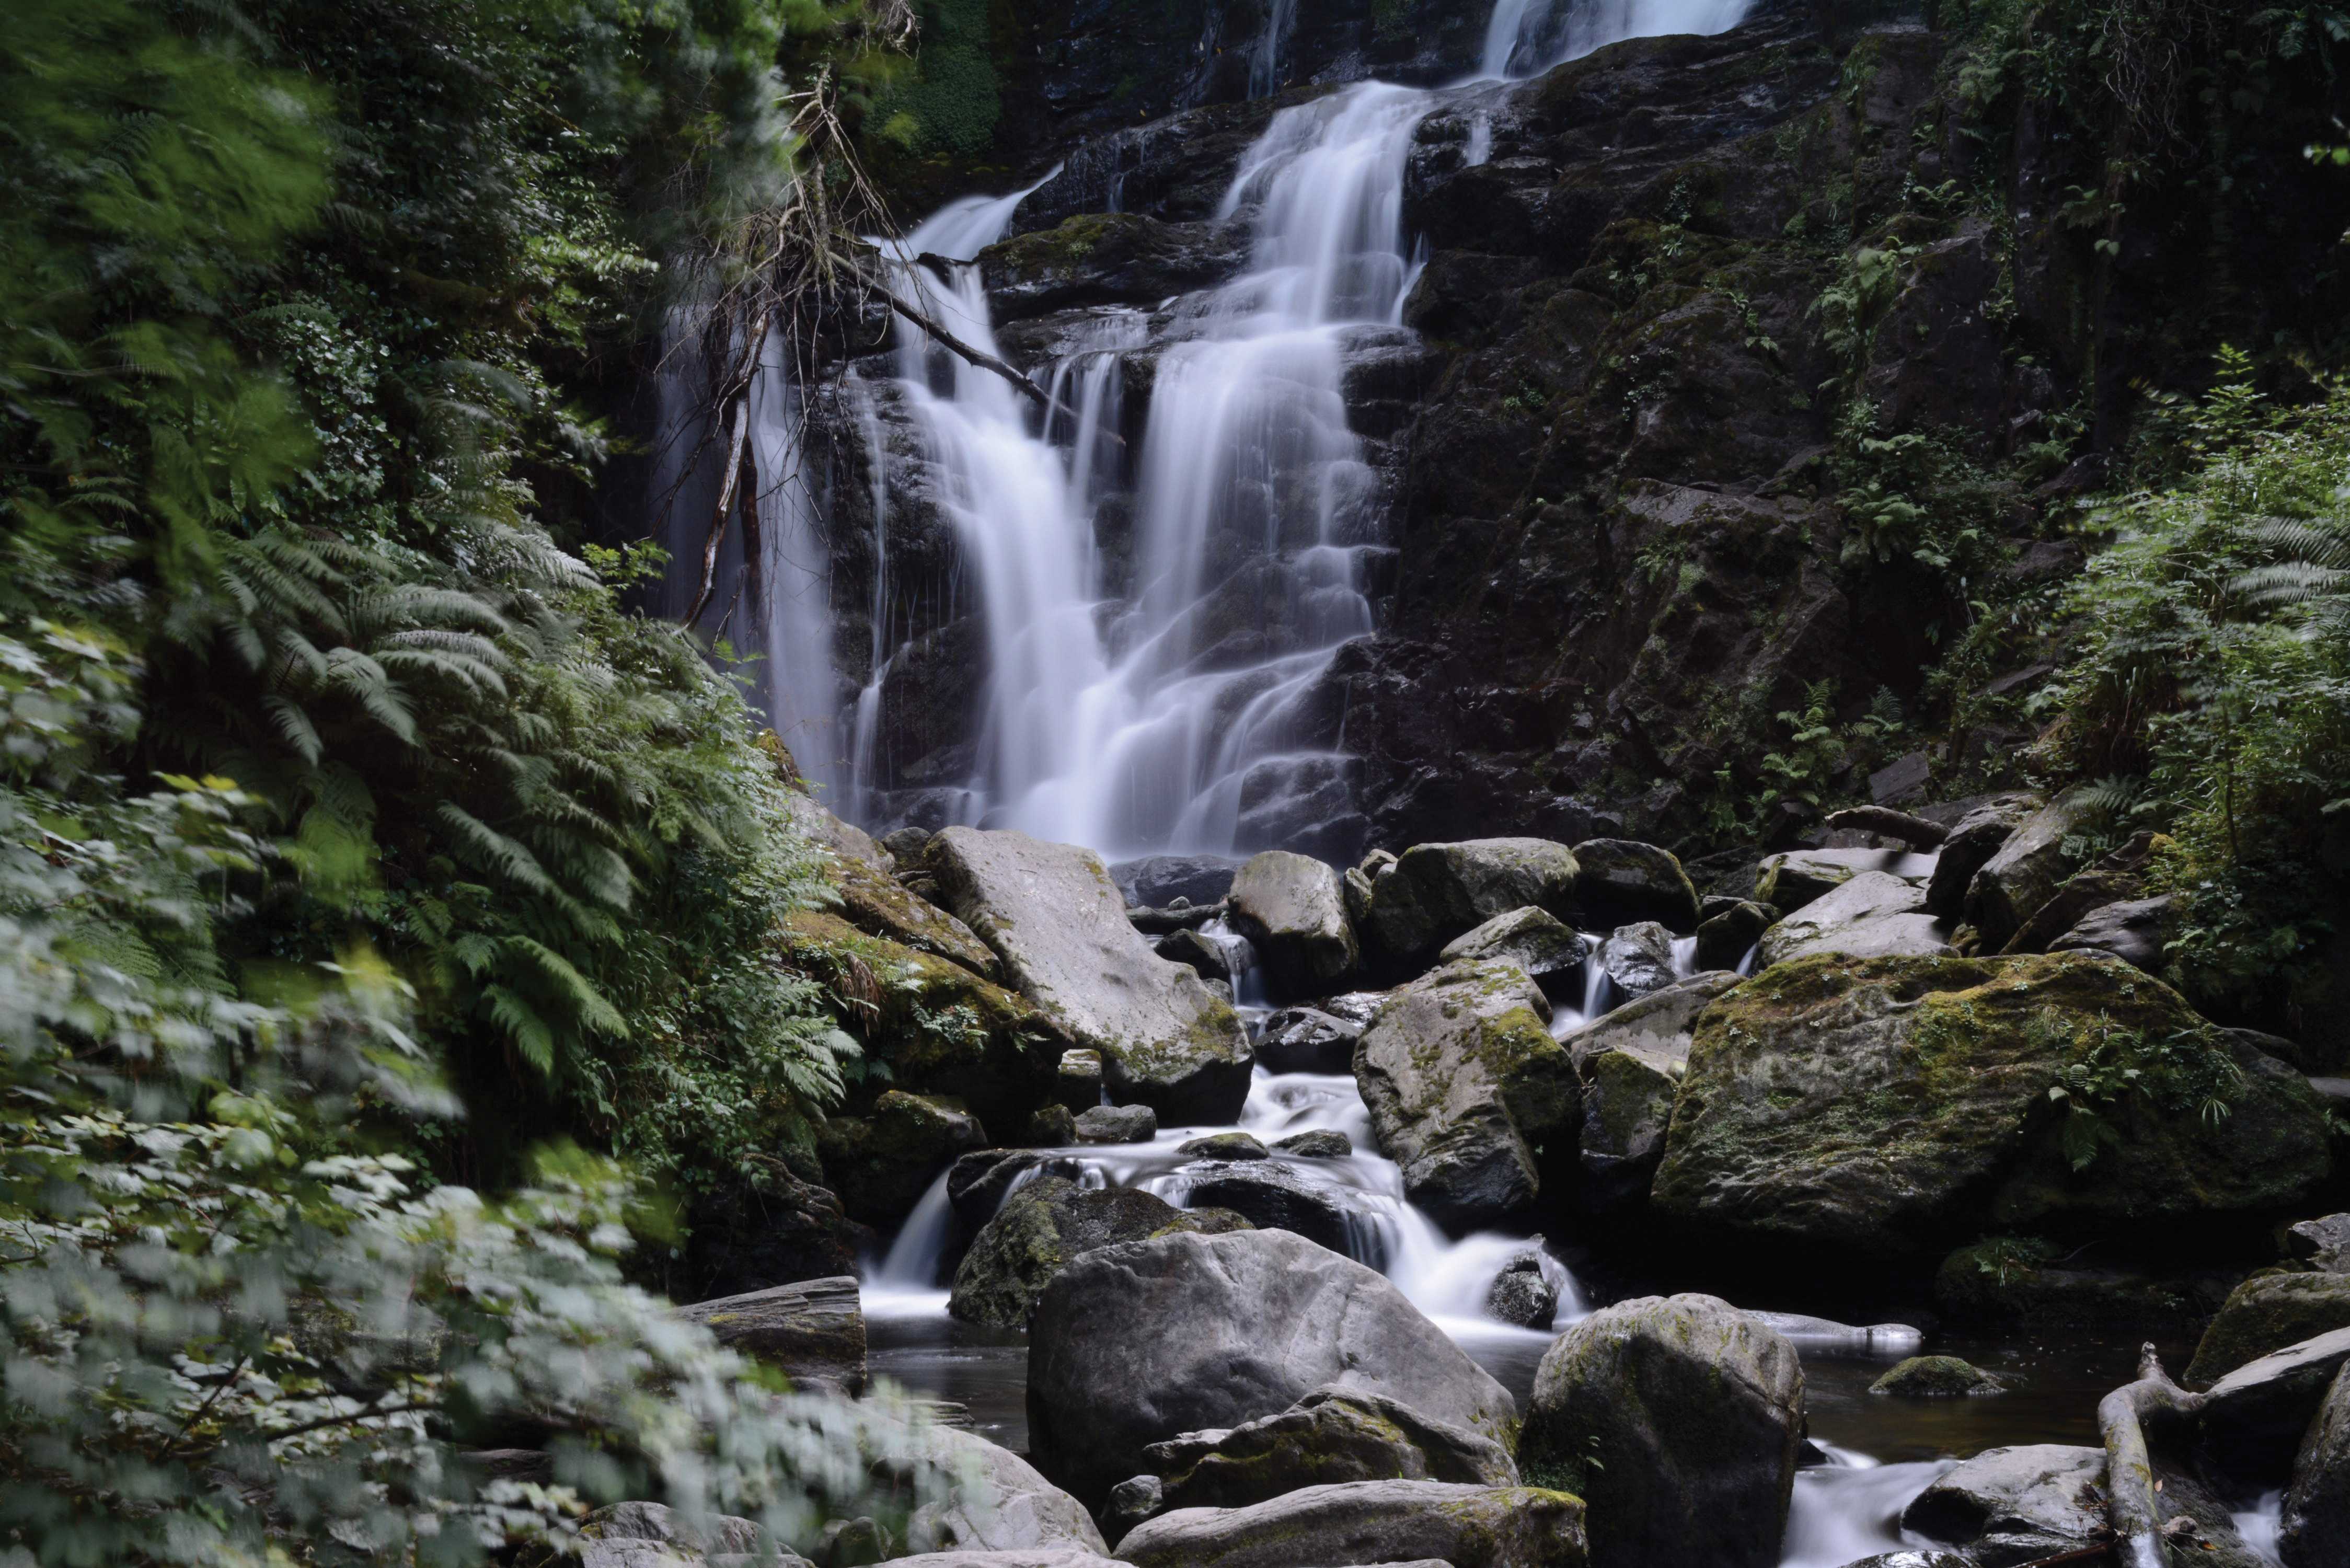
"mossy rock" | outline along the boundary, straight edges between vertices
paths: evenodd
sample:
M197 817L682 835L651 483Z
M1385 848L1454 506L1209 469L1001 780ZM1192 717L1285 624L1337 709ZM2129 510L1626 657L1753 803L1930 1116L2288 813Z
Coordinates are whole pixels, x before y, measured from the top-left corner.
M997 1328L1022 1329L1050 1281L1075 1258L1101 1247L1184 1232L1210 1234L1251 1228L1245 1219L1220 1210L1184 1211L1138 1188L1083 1189L1066 1177L1046 1173L1014 1192L975 1237L954 1275L948 1310L957 1318Z
M2007 1391L2001 1380L1959 1357L1942 1355L1909 1357L1895 1366L1869 1386L1872 1394L1935 1397L1992 1395Z
M2228 1213L2253 1214L2293 1206L2330 1173L2324 1121L2315 1096L2296 1075L2214 1030L2167 987L2108 956L2071 953L1989 960L1812 957L1774 967L1712 1003L1699 1022L1654 1191L1663 1210L1742 1237L1898 1256L1997 1229L2065 1234L2149 1233ZM2097 1064L2107 1083L2144 1085L2095 1098L2070 1074ZM2228 1114L2215 1117L2196 1098L2210 1085L2222 1085ZM2087 1139L2064 1118L2094 1113Z
M1933 1281L1936 1307L1953 1321L1981 1324L2181 1330L2203 1320L2225 1295L2232 1277L2219 1272L2158 1275L2130 1268L2067 1266L2054 1261L2060 1255L2053 1246L2019 1251L2012 1241L1989 1241L1958 1249L1943 1261Z
M2350 1274L2269 1272L2246 1280L2231 1293L2206 1331L2184 1376L2189 1383L2208 1384L2263 1355L2326 1333L2350 1327Z

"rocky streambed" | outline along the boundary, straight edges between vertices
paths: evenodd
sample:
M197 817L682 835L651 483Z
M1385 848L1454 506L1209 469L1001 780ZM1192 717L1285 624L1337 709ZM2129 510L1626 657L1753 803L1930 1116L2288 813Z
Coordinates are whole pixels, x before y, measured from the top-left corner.
M804 803L832 846L842 912L806 918L793 939L810 972L864 976L855 1024L869 1070L813 1169L765 1192L764 1240L708 1222L702 1253L734 1288L689 1312L791 1372L843 1392L896 1384L939 1403L936 1441L987 1456L953 1529L877 1519L795 1547L825 1563L938 1557L936 1563L1676 1564L2002 1568L2043 1560L2312 1565L2343 1562L2350 1449L2350 1217L2334 1216L2333 1085L2293 1067L2294 1042L2213 1027L2139 964L2127 856L2069 864L2070 801L2002 796L1850 818L1822 846L1757 857L1711 891L1653 845L1512 838L1423 845L1342 869L1295 854L1107 867L1087 850L970 827L870 839ZM845 1275L815 1289L758 1273Z

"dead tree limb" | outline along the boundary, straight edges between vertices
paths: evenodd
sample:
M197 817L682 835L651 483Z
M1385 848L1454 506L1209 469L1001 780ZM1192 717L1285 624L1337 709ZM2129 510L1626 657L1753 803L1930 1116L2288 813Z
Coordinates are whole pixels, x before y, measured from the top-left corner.
M1935 849L1948 838L1947 828L1918 816L1873 805L1837 811L1825 818L1825 826L1831 829L1853 829L1896 838L1919 850Z
M689 628L698 623L712 597L717 560L739 485L748 433L749 399L746 391L733 400L725 461L723 470L720 492L705 537L699 589L684 621Z
M2145 1428L2149 1419L2189 1420L2200 1413L2208 1397L2183 1390L2164 1372L2153 1344L2142 1345L2138 1380L2107 1394L2098 1406L2098 1419L2107 1456L2108 1515L2116 1536L2112 1548L2123 1568L2168 1568L2165 1512Z
M1018 369L961 340L931 317L910 305L893 292L889 295L892 308L943 347L969 363L1000 376L1040 407L1048 420L1055 410L1076 412L1059 401ZM1099 434L1122 448L1126 442L1113 431L1102 431Z

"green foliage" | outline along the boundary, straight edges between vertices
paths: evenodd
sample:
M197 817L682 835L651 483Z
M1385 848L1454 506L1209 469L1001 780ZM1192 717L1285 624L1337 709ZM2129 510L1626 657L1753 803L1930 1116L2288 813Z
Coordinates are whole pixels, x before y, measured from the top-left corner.
M2230 1114L2230 1098L2242 1072L2206 1030L2185 1030L2158 1039L2115 1025L2102 1016L2093 1024L2068 1029L2053 1012L2034 1022L2035 1033L2061 1035L2067 1057L2047 1097L2065 1113L2059 1130L2064 1153L2075 1172L2088 1168L2105 1148L2120 1147L2122 1135L2113 1123L2126 1105L2133 1104L2165 1116L2190 1115L2213 1125Z
M1993 1278L2002 1288L2035 1272L2056 1259L2059 1253L2054 1244L2041 1238L2002 1236L1988 1239L1969 1250L1979 1272Z
M923 43L913 72L880 85L873 95L870 122L879 138L915 156L973 157L990 148L1002 109L992 51L987 0L920 0Z

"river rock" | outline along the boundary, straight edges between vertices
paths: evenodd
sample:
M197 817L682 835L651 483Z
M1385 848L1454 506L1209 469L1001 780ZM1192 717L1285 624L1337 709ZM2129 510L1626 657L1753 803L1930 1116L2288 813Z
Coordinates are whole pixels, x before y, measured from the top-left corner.
M1660 1563L1715 1565L1719 1568L1776 1568L1804 1420L1803 1374L1796 1352L1782 1336L1715 1297L1686 1294L1633 1299L1602 1309L1569 1326L1544 1355L1517 1451L1523 1472L1538 1479L1563 1478L1590 1504L1591 1556L1595 1568L1641 1568Z
M1262 1161L1271 1157L1263 1144L1248 1133L1236 1130L1209 1135L1189 1140L1179 1146L1178 1152L1197 1159L1226 1161Z
M1371 1480L1307 1488L1243 1509L1183 1509L1161 1514L1133 1530L1119 1544L1120 1558L1139 1568L1302 1568L1305 1564L1387 1563L1435 1560L1458 1568L1583 1568L1587 1562L1582 1501L1564 1493L1531 1488L1492 1489L1426 1480Z
M1032 1322L1027 1398L1033 1458L1042 1470L1085 1499L1099 1500L1115 1483L1147 1469L1145 1449L1189 1431L1234 1426L1281 1411L1332 1383L1395 1398L1431 1418L1500 1440L1516 1418L1515 1401L1379 1273L1284 1231L1255 1231L1214 1235L1178 1234L1091 1252L1076 1259L1047 1285Z
M1309 1486L1379 1480L1423 1480L1489 1487L1516 1486L1520 1478L1508 1452L1492 1439L1430 1419L1399 1402L1374 1394L1336 1386L1315 1390L1284 1412L1225 1430L1195 1431L1149 1447L1146 1453L1161 1483L1162 1509L1243 1507Z
M867 1376L867 1335L856 1277L849 1275L799 1282L679 1306L675 1316L708 1327L719 1342L780 1370L797 1384L822 1386L852 1396L862 1391Z
M2350 1373L2337 1373L2302 1442L2283 1503L2277 1542L2279 1554L2287 1568L2335 1568L2350 1561Z
M1154 1194L1133 1188L1081 1188L1066 1177L1046 1174L1023 1186L977 1233L955 1272L948 1311L957 1318L1004 1329L1023 1329L1049 1282L1074 1259L1104 1247L1167 1233L1233 1228L1245 1223L1234 1216L1179 1210Z
M1547 1331L1555 1321L1558 1304L1557 1291L1542 1272L1540 1256L1529 1251L1518 1255L1504 1265L1489 1288L1484 1304L1487 1314L1497 1320L1518 1326Z
M973 1231L995 1215L1014 1184L1030 1172L1038 1170L1076 1180L1083 1173L1083 1165L1075 1158L1027 1149L985 1149L962 1156L948 1169L947 1194L957 1219Z
M2286 1235L2287 1251L2319 1272L2350 1275L2350 1213L2341 1213L2296 1223L2289 1227Z
M1311 1007L1292 1007L1270 1014L1255 1047L1256 1059L1271 1073L1312 1073L1334 1075L1350 1071L1354 1047L1363 1025Z
M838 995L861 995L868 1005L839 1009L841 1023L862 1045L868 1062L889 1069L868 1079L910 1092L951 1096L983 1121L1008 1130L1053 1094L1058 1060L1069 1043L1056 1024L1020 994L982 978L962 964L873 936L831 913L801 909L785 918L779 934L782 950L795 967L828 982Z
M1896 1365L1870 1385L1868 1391L1873 1394L1933 1397L1984 1396L2005 1392L2005 1386L1998 1378L1957 1357L1945 1355L1913 1356Z
M1591 948L1586 940L1548 911L1531 906L1492 919L1445 945L1439 954L1440 962L1488 961L1512 963L1523 970L1550 996L1556 998L1576 979Z
M1343 885L1336 868L1305 856L1277 850L1261 853L1243 865L1232 882L1230 897L1232 925L1255 946L1275 996L1323 995L1332 991L1355 971L1359 955L1356 936L1347 917Z
M2168 894L2158 897L2111 902L2091 909L2049 944L2049 951L2105 951L2150 974L2159 975L2165 967L2165 948L2169 937L2175 897Z
M1076 1141L1091 1144L1131 1144L1149 1143L1157 1136L1158 1116L1149 1105L1122 1105L1118 1106L1096 1106L1075 1117L1074 1129Z
M1455 1231L1476 1228L1528 1208L1541 1190L1543 1159L1535 1151L1555 1141L1557 1157L1567 1155L1578 1110L1573 1064L1544 1023L1548 1005L1524 971L1506 963L1450 964L1394 992L1357 1045L1355 1074L1383 1150L1401 1167L1408 1199Z
M1753 899L1779 909L1784 918L1864 872L1877 872L1917 884L1926 883L1939 863L1938 857L1898 849L1827 848L1788 851L1765 857L1756 879Z
M2267 1486L2285 1473L2302 1439L2345 1364L2350 1362L2350 1329L2341 1329L2303 1341L2241 1366L2220 1378L2208 1392L2200 1417L2201 1451L2222 1471Z
M1118 1099L1148 1104L1175 1123L1226 1123L1237 1118L1250 1079L1250 1050L1230 1002L1187 968L1156 957L1124 916L1124 902L1098 857L1087 849L1036 840L1018 832L951 827L935 836L928 857L946 905L1000 956L1010 981L1080 1045L1102 1052L1107 1088Z
M1058 1102L1075 1116L1100 1105L1103 1079L1102 1061L1098 1051L1073 1049L1061 1054L1056 1075L1056 1096Z
M713 1553L758 1553L764 1562L764 1532L752 1520L723 1515L699 1528L680 1512L657 1502L631 1501L600 1507L578 1523L577 1553L580 1568L667 1568L684 1563L699 1563ZM785 1552L781 1556L785 1564L806 1562Z
M1103 1553L1107 1549L1097 1524L1075 1498L1054 1486L1024 1459L973 1432L936 1421L890 1421L875 1411L867 1417L879 1422L878 1441L866 1456L871 1473L903 1496L919 1494L913 1485L919 1471L927 1471L932 1495L906 1518L904 1549L910 1553L954 1552Z
M2109 958L2071 954L1986 960L1810 958L1777 967L1721 996L1700 1017L1653 1196L1665 1211L1738 1235L1897 1255L1990 1231L2163 1231L2180 1223L2290 1207L2331 1168L2317 1101L2294 1074L2218 1034L2168 988ZM2190 1041L2212 1054L2211 1077L2233 1067L2230 1115L2214 1125L2189 1104L2166 1108L2134 1101L2109 1116L2115 1138L2081 1171L2065 1157L2059 1111L2048 1093L2078 1050L2118 1029L2143 1040Z
M987 1144L984 1127L952 1098L910 1094L892 1089L880 1095L865 1118L834 1117L819 1130L817 1146L828 1179L852 1217L876 1226L890 1225L909 1212L939 1174L960 1155Z
M2076 791L2045 805L2021 823L1969 882L1964 905L1965 918L1980 930L1983 951L1999 951L2057 890L2071 873L2072 863L2064 848L2064 839L2077 829L2084 816Z
M1983 1564L2012 1564L2085 1546L2106 1533L2106 1517L2103 1490L2106 1457L2101 1448L2045 1444L1992 1449L1962 1462L1924 1490L1901 1513L1902 1528L1928 1539L1966 1548L1970 1559Z
M1273 1150L1301 1158L1331 1159L1349 1158L1354 1152L1352 1140L1345 1132L1330 1129L1313 1129L1274 1140Z
M1686 1064L1697 1017L1716 998L1741 982L1735 973L1700 973L1627 1003L1561 1040L1576 1067L1583 1094L1578 1156L1584 1177L1578 1199L1594 1213L1615 1214L1643 1205L1663 1151L1674 1100Z
M1939 922L1923 912L1923 892L1914 884L1885 872L1862 871L1770 928L1759 940L1758 970L1801 958L1831 953L1856 957L1913 956L1940 957L1953 952Z
M1677 857L1656 846L1627 840L1592 838L1572 847L1577 866L1575 903L1586 924L1603 929L1647 920L1659 921L1678 932L1694 932L1700 918L1698 891Z
M1112 1488L1097 1519L1104 1534L1113 1547L1136 1526L1165 1510L1162 1481L1159 1476L1148 1473L1132 1477Z
M1124 862L1107 868L1126 906L1156 909L1168 907L1180 898L1196 909L1221 904L1226 898L1242 862L1232 857L1214 856L1159 856Z
M1317 1182L1287 1162L1214 1163L1183 1171L1189 1202L1223 1209L1243 1216L1257 1228L1285 1230L1342 1254L1353 1255L1357 1250L1345 1189ZM1385 1264L1384 1257L1368 1260L1378 1266Z
M1778 917L1771 907L1748 899L1721 899L1722 907L1708 914L1698 927L1695 961L1699 971L1735 971Z
M1211 940L1198 929L1186 928L1178 929L1154 942L1152 950L1158 957L1188 967L1205 980L1229 984L1233 977L1230 953L1226 948Z
M2095 911L2141 898L2145 881L2143 868L2153 836L2141 834L2127 846L2070 877L2024 920L2001 950L2009 953L2049 950L2053 943L2069 933L2080 920Z
M1572 917L1577 864L1567 846L1544 839L1512 837L1413 846L1372 878L1364 937L1388 967L1411 973L1433 960L1444 944L1496 916L1534 905L1565 919Z
M1638 998L1669 985L1675 981L1672 936L1669 929L1658 922L1645 922L1617 929L1600 946L1597 961L1611 982L1626 996Z
M1968 888L1976 873L1996 855L2012 833L2045 803L2040 795L2016 793L1992 796L1971 808L1955 823L1939 850L1936 866L1927 886L1926 910L1939 919L1954 921L1962 916Z
M2190 1384L2207 1384L2260 1357L2324 1334L2350 1327L2350 1274L2317 1273L2265 1273L2246 1280L2234 1290L2207 1328L2183 1378Z

